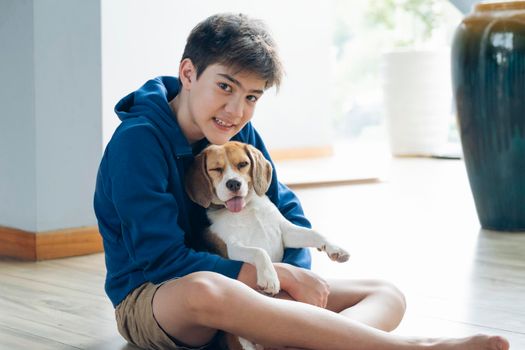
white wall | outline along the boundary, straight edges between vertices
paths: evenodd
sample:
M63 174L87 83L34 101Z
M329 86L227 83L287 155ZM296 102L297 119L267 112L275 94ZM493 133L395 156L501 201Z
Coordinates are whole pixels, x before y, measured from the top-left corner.
M101 121L101 59L100 36L100 0L34 0L34 47L35 97L37 184L37 231L97 224L93 215L92 202L96 173L100 159Z
M287 74L280 91L276 96L275 90L268 91L258 103L254 123L270 148L277 149L327 145L331 143L332 130L329 121L330 113L330 92L329 88L331 31L330 24L331 1L270 0L266 1L206 0L195 2L184 2L169 0L102 0L102 44L104 144L108 142L119 121L112 109L120 98L142 85L146 80L159 75L177 75L178 67L187 36L194 26L209 15L220 12L242 12L264 20L270 28L280 48Z

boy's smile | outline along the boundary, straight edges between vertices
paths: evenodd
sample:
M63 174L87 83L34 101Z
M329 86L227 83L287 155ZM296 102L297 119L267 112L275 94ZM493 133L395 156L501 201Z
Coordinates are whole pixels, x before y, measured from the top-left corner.
M227 131L233 127L235 125L233 124L229 124L215 117L211 118L214 120L217 125L218 128L222 130Z
M220 64L213 64L207 67L197 79L195 68L190 60L186 59L181 62L180 71L180 78L182 82L182 89L175 99L170 102L171 107L175 114L183 132L190 144L206 137L211 144L222 144L228 141L244 127L252 118L257 100L263 95L266 81L252 73L244 71L238 71Z

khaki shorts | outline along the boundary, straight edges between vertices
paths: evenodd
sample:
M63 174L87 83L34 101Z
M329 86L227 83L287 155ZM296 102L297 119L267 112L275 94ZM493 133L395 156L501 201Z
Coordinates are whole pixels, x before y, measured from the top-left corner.
M115 312L118 330L121 335L130 343L144 349L165 350L172 350L203 349L210 348L209 345L197 348L193 348L182 345L176 340L169 336L159 325L154 317L152 307L152 302L156 291L162 285L155 285L151 283L144 283L129 294L117 307Z

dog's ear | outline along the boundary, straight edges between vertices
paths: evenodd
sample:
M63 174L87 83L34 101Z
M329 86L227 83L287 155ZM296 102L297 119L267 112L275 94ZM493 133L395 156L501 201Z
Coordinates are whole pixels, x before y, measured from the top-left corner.
M267 191L270 185L272 177L272 168L271 164L263 155L258 149L248 144L245 145L245 150L251 161L251 175L255 192L260 196L264 195Z
M194 161L189 168L185 178L185 188L191 200L203 207L207 208L210 206L213 194L212 183L208 175L206 167L206 152L202 152L196 156Z

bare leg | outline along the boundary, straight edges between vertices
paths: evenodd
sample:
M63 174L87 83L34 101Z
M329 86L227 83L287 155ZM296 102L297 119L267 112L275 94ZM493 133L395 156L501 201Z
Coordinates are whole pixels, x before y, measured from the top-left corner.
M217 274L206 272L198 272L168 283L159 288L153 300L154 315L163 329L176 338L187 344L197 346L208 342L215 333L214 329L221 329L261 344L271 344L277 347L287 346L308 349L404 350L434 349L439 350L508 350L508 344L503 338L483 336L473 337L460 340L432 340L410 339L381 331L327 310L302 303L266 297L256 292L242 283Z
M327 308L332 311L375 328L385 331L392 331L398 326L402 319L406 308L406 303L403 294L394 286L386 282L370 280L329 280L330 292Z
M359 322L384 331L391 331L395 329L401 321L405 311L406 307L405 299L403 295L396 287L389 283L376 280L329 280L330 290L330 294L328 300L327 309ZM293 300L291 297L282 292L275 297ZM286 349L297 350L290 348L265 348L265 350L282 350Z

